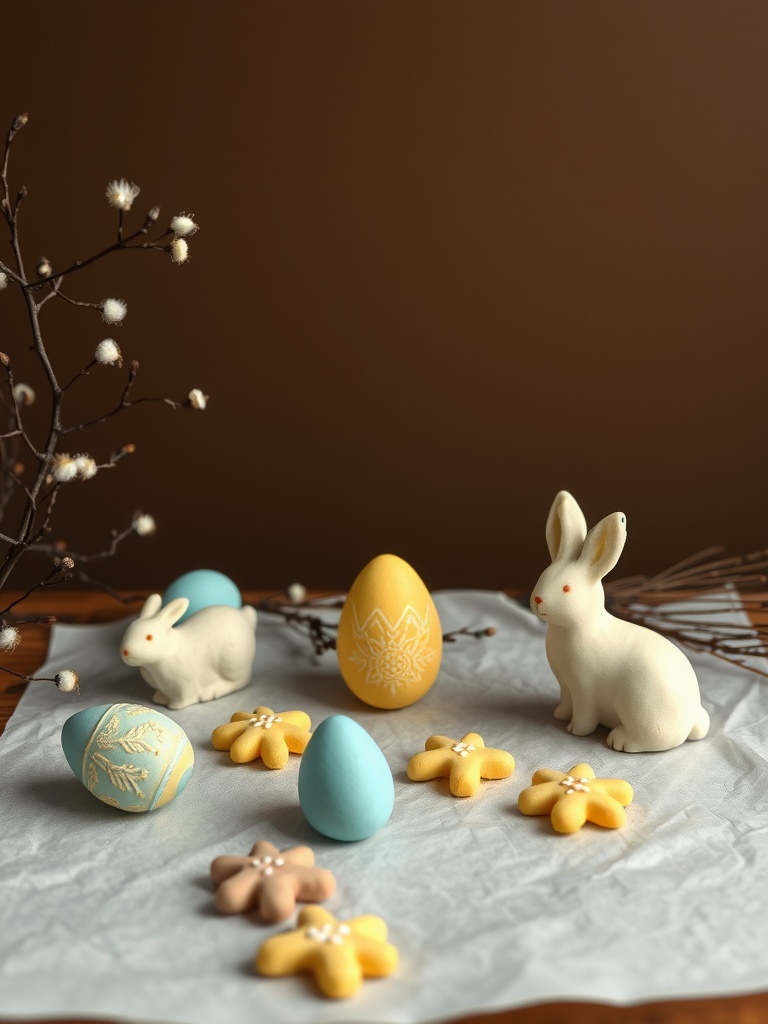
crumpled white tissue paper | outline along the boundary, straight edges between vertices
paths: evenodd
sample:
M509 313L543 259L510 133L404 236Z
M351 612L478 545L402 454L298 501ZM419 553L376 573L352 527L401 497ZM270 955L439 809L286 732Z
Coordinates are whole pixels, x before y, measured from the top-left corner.
M116 653L125 624L54 628L47 672L71 665L83 676L83 694L75 700L40 682L29 686L0 744L0 1016L84 1016L184 1024L423 1023L536 1002L569 999L623 1003L764 989L768 983L768 681L703 655L691 655L712 721L709 737L660 754L624 754L606 748L604 728L591 737L573 738L553 716L559 690L545 659L543 626L501 593L445 592L435 596L443 628L496 626L496 637L446 645L439 680L419 703L393 712L368 708L346 690L332 652L315 661L308 643L275 618L260 617L253 683L230 697L168 713L185 729L196 751L195 769L186 790L168 806L148 814L130 815L100 803L73 777L58 741L63 721L77 710L110 701L150 702L152 689ZM244 855L259 838L285 846L307 843L337 878L337 892L325 906L340 918L366 913L383 916L402 960L396 976L366 981L359 995L341 1003L322 998L310 977L258 978L251 966L263 939L293 924L260 927L244 916L226 917L215 913L208 865L219 854ZM395 778L396 804L389 825L364 842L345 844L320 837L304 820L297 799L298 756L284 770L270 771L260 763L236 765L210 745L211 731L236 712L262 704L278 710L303 709L315 725L331 713L347 713L367 729L383 750ZM548 818L526 818L517 811L517 796L541 766L566 771L583 760L601 777L623 777L635 788L626 826L613 832L588 824L575 835L554 834ZM407 762L433 732L457 738L471 730L514 755L518 766L510 779L483 783L475 798L453 798L445 780L415 784L406 777Z

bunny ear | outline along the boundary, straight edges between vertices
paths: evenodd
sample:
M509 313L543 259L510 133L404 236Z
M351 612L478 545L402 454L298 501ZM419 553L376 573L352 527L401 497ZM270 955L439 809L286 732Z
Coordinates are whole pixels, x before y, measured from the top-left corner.
M579 557L587 532L586 520L577 502L568 491L560 491L555 498L549 514L546 529L546 538L552 562L558 559L574 560Z
M180 597L169 602L166 606L162 608L159 617L171 625L179 621L188 609L190 600L184 597Z
M626 542L626 518L622 513L616 512L606 517L593 527L587 535L579 561L587 567L590 574L596 579L601 579L616 565Z
M150 618L158 611L162 604L162 599L161 595L156 593L151 595L146 599L139 616L141 619Z

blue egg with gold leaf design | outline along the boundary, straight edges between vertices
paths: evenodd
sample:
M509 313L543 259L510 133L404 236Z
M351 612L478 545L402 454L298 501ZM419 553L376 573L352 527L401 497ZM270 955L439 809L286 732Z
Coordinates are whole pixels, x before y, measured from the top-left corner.
M88 708L73 715L64 724L61 735L62 748L72 771L94 797L107 804L127 812L141 812L153 810L168 803L185 788L192 770L194 759L193 748L184 730L169 717L152 708L137 704L115 703Z

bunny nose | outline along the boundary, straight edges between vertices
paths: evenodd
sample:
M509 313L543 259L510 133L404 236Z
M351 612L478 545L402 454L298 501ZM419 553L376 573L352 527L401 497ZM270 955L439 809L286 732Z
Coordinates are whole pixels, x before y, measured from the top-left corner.
M123 652L124 655L127 656L129 655L129 651L128 649L124 649Z
M543 599L542 598L538 596L534 596L534 601L538 606L541 602L542 604Z

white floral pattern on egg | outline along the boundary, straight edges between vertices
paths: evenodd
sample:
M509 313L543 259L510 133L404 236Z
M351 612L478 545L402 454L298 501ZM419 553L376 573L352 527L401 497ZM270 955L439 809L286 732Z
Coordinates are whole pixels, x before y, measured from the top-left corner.
M380 555L364 567L351 587L340 618L337 645L340 670L349 689L360 699L371 706L388 709L405 707L420 699L432 686L439 672L442 650L442 630L435 605L424 583L407 562L395 555Z

